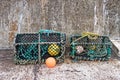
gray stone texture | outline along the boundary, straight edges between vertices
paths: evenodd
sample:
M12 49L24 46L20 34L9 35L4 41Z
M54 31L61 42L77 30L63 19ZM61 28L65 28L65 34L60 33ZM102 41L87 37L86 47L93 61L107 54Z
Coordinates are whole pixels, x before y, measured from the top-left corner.
M69 35L86 31L95 32L100 34L101 35L107 35L111 37L113 39L120 39L120 0L0 0L0 48L13 48L13 46L14 38L17 33L32 32L38 32L38 30L43 29L49 29L63 32L67 34L67 40L69 37Z

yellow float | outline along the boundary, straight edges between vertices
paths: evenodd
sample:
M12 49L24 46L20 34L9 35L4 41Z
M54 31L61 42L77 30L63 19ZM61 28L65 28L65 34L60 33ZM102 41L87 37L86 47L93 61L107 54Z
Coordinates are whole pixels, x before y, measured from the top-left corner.
M55 56L59 54L60 50L59 46L56 44L51 44L48 48L48 52L51 56Z

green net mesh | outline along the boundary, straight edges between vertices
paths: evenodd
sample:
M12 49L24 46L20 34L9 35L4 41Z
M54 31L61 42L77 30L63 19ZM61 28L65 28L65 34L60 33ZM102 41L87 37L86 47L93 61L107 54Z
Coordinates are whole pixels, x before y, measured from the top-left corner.
M61 48L62 50L63 48L61 47L65 46L65 34L62 34L59 32L54 31L50 30L41 30L39 31L40 37L40 42L44 43L45 42L50 42L47 44L41 44L40 46L41 52L41 56L43 60L43 62L46 58L51 57L51 56L56 58L56 59L60 57L62 53L63 55L64 51L62 52ZM54 44L58 46L59 46L60 50L60 53L54 56L49 54L51 53L48 52L48 47L52 45L53 44ZM55 46L54 50L56 48ZM63 45L62 46L62 44L63 44Z
M80 35L74 35L72 36L71 36L70 40L71 46L71 50L70 55L72 59L77 61L78 60L109 60L109 59L111 56L111 50L112 46L110 41L108 37L106 36L99 36L95 37L94 35L95 39L90 39L93 37L89 38L88 36L84 36L84 37Z
M33 33L21 34L17 34L15 41L15 53L16 51L15 58L15 62L19 64L21 63L22 64L31 63L32 61L32 63L36 62L34 63L38 62L39 58L40 59L44 61L47 58L51 56L48 52L48 48L51 44L55 43L56 45L60 47L60 52L58 55L52 56L56 58L56 59L60 57L64 52L61 51L61 49L64 49L61 47L65 46L65 34L62 34L62 33L50 30L41 30L37 33Z

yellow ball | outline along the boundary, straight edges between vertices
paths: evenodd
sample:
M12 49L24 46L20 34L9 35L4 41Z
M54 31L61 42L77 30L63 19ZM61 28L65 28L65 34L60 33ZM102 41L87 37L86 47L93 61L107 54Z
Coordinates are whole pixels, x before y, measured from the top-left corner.
M48 48L48 52L51 56L55 56L59 54L60 50L59 46L56 44L51 44Z

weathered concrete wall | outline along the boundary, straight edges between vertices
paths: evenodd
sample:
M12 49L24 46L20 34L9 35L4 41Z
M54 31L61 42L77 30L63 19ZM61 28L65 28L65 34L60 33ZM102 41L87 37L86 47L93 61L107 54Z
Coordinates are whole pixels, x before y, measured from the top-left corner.
M84 31L87 31L96 32L102 35L108 35L112 38L119 38L120 40L120 0L0 0L0 48L12 48L12 46L15 34L17 33L30 32L38 32L39 29L50 29L59 31L64 32L69 36L71 34L76 33L80 33Z

